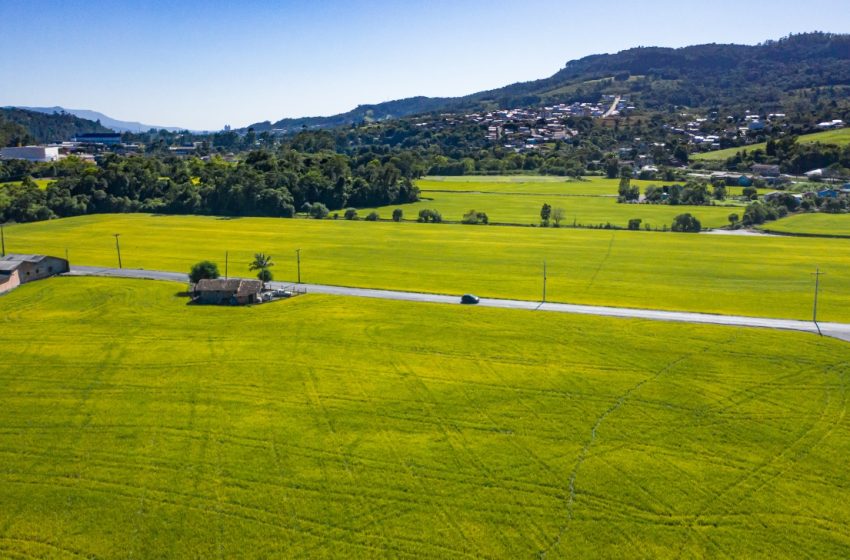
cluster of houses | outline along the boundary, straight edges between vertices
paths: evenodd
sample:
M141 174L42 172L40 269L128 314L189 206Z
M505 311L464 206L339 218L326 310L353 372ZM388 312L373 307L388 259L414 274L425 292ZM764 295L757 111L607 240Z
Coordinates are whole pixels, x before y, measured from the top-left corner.
M436 119L427 119L416 123L417 127L433 130L439 130L457 125L471 123L487 127L486 139L494 143L499 143L506 148L520 152L538 149L545 144L574 137L579 133L569 128L564 121L571 117L589 117L596 118L611 117L623 115L635 109L626 97L606 95L597 103L588 102L567 104L563 103L544 107L518 108L463 114L442 114Z
M689 119L683 125L664 125L669 132L686 137L687 143L697 148L701 151L707 151L720 149L726 144L739 144L743 140L754 137L763 132L769 127L774 129L784 127L786 114L782 113L773 113L761 115L747 111L741 116L728 115L723 121L715 111L707 116L691 116L684 113L681 117Z

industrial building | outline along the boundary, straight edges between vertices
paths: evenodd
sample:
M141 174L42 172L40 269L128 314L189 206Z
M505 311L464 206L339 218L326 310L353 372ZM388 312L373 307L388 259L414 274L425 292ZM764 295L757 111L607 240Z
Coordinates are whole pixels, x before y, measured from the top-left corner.
M0 148L0 159L11 160L15 159L36 162L51 162L59 160L59 147L37 146L27 146L25 147L14 147Z

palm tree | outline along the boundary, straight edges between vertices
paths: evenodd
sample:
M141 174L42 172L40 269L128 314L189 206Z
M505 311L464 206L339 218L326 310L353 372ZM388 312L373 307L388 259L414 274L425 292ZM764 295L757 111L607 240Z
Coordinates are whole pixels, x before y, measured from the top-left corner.
M249 266L249 270L254 271L259 271L257 277L265 284L273 279L272 272L268 269L274 265L271 255L267 255L263 253L258 253L254 255L254 259Z

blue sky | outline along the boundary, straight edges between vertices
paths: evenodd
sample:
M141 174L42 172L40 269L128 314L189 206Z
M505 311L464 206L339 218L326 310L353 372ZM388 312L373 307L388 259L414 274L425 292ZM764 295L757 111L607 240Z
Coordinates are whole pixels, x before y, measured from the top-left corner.
M476 0L387 1L381 0L279 2L202 0L163 1L101 0L30 1L0 0L0 105L61 106L101 111L115 118L197 129L216 129L291 116L336 114L355 106L417 95L454 96L551 75L571 59L643 45L676 46L710 42L754 43L802 31L850 32L850 11L845 0L628 1Z

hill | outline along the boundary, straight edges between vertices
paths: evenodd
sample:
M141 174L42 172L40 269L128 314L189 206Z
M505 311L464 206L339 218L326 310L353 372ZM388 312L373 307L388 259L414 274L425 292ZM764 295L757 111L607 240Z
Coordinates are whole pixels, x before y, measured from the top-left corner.
M57 113L49 114L16 108L0 108L0 146L15 145L23 145L31 143L43 143L69 140L79 134L113 132L97 122L86 119L67 113Z
M178 132L186 129L178 127L167 127L163 126L146 124L134 121L127 121L115 119L97 111L82 109L69 109L59 106L52 107L17 107L17 108L46 114L67 113L78 117L84 119L98 122L105 127L117 132L145 132L151 129L161 130L163 129L172 132Z
M381 120L437 111L458 111L538 105L545 103L590 101L607 93L629 94L641 109L667 110L677 106L697 108L740 108L783 107L808 90L850 85L850 35L808 33L752 46L729 44L706 44L681 48L639 47L612 54L593 55L569 62L551 77L454 98L417 97L358 107L350 112L332 116L288 119L251 125L257 131L276 129L290 131L302 128L326 128L370 120Z

